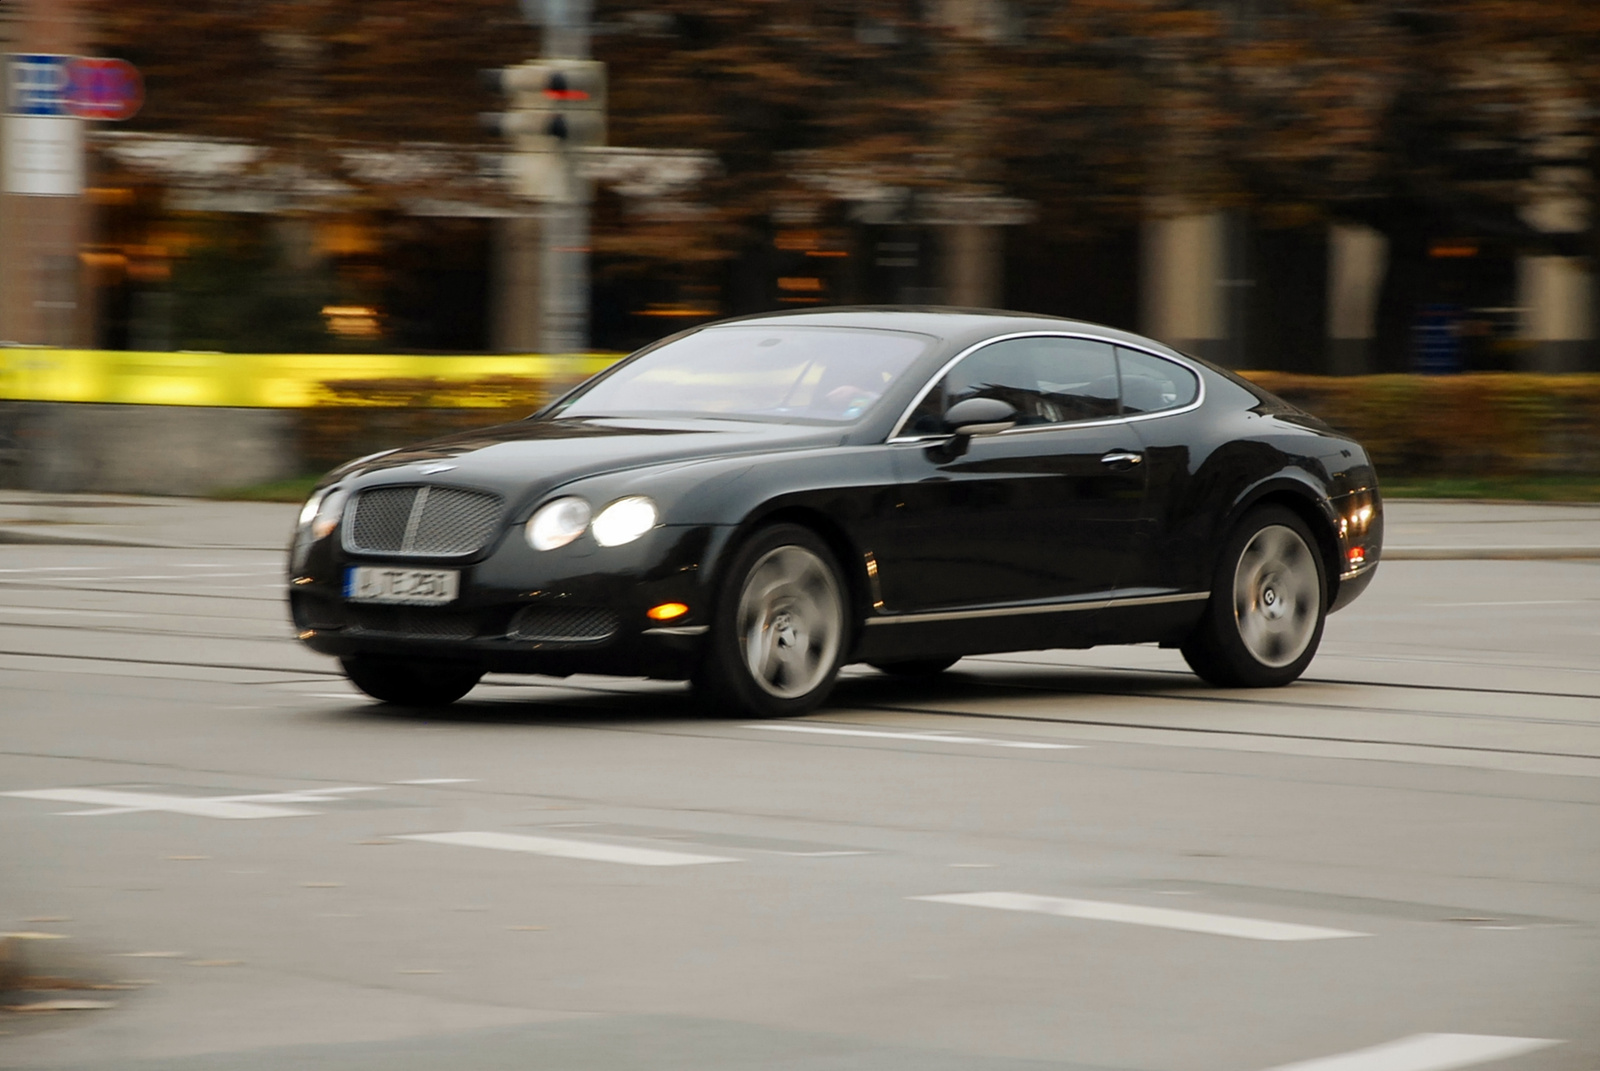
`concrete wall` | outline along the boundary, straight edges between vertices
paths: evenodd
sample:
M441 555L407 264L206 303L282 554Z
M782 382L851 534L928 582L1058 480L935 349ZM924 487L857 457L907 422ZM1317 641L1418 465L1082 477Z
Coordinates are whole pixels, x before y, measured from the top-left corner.
M301 473L296 437L296 410L9 401L0 403L0 487L45 491L198 495L288 478Z

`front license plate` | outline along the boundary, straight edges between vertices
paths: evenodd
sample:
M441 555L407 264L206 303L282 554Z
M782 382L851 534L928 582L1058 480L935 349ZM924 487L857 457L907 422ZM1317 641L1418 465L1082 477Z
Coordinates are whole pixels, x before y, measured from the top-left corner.
M361 566L347 568L345 575L344 594L348 600L364 602L423 605L437 605L455 601L459 587L459 572L455 570L437 570Z

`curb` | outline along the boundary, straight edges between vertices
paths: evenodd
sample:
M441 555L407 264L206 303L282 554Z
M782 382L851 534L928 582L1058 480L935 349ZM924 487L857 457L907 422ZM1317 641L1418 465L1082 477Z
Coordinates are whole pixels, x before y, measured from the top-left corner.
M21 545L98 546L152 549L267 551L283 551L285 545L252 545L164 542L108 536L90 536L0 527L0 545Z
M1384 547L1378 560L1412 561L1481 560L1600 560L1600 546L1480 546L1474 547L1414 546L1410 547Z

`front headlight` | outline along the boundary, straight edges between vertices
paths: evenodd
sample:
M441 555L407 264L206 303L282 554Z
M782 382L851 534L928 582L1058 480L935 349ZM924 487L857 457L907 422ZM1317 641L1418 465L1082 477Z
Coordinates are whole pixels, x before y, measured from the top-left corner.
M542 551L552 550L570 543L579 537L589 524L592 509L584 499L572 495L551 501L537 511L527 523L525 530L527 540L534 549Z
M337 525L349 492L341 487L320 489L309 497L299 515L298 525L302 530L309 526L312 540L320 540L330 534Z
M658 510L653 501L646 496L629 496L615 501L602 510L592 521L591 530L596 542L605 547L619 546L634 541L656 526L658 519Z

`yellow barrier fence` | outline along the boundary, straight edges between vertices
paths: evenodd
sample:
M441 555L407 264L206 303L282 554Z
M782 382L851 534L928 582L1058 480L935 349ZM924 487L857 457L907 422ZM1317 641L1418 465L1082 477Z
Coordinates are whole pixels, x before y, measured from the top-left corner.
M150 352L58 349L38 347L0 347L0 400L265 408L296 408L353 404L349 391L330 391L327 385L345 381L409 380L462 385L462 392L441 403L464 408L495 408L505 404L498 392L473 390L472 385L487 382L574 383L618 361L618 354L524 355L249 354L210 352ZM375 398L367 404L397 404Z

